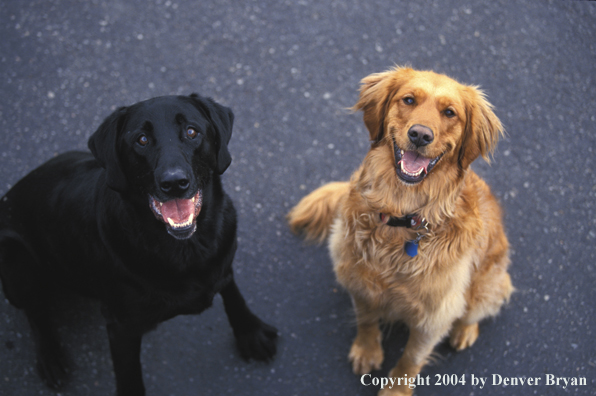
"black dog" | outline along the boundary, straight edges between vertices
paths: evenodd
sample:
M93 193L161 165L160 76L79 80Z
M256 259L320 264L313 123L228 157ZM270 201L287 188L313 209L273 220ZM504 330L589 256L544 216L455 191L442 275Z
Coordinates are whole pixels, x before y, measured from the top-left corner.
M232 131L233 117L231 110L210 100L194 94L189 96L169 96L156 98L118 109L105 120L88 141L92 155L84 152L71 152L58 156L33 171L14 186L0 201L0 273L5 295L13 305L24 310L30 323L37 350L38 367L42 378L55 389L63 384L65 372L55 332L50 324L48 305L55 290L68 289L100 300L106 320L111 352L119 395L141 395L145 393L141 372L140 353L142 335L159 323L180 314L197 314L209 307L216 293L220 293L241 354L245 358L268 360L275 354L276 329L264 323L249 310L233 278L232 263L236 249L236 214L231 200L222 189L220 177L232 161L227 147Z

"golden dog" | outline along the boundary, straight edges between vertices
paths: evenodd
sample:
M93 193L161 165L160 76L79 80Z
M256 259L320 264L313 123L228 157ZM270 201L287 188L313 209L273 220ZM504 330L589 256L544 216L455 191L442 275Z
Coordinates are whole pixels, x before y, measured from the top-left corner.
M484 94L477 87L463 85L446 76L431 72L398 67L388 72L373 74L363 79L358 103L352 109L362 110L372 145L363 162L348 182L334 182L321 187L305 197L287 215L293 232L303 231L307 239L322 241L328 237L331 256L338 282L351 293L357 320L357 335L349 353L354 373L364 374L380 367L384 357L379 322L403 321L409 328L409 336L403 355L388 376L401 380L402 384L380 390L379 395L409 395L413 392L403 379L416 376L428 360L436 344L450 333L450 344L458 351L471 346L479 335L478 321L496 314L514 291L507 269L510 262L500 207L486 183L469 166L479 155L488 160L503 130Z

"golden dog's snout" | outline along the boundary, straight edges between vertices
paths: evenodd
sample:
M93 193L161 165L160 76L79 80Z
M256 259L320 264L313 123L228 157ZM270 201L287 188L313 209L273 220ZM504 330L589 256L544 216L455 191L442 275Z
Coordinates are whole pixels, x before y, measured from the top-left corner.
M417 148L425 146L433 142L434 138L434 134L432 130L428 127L419 124L415 124L409 129L407 134L409 139Z

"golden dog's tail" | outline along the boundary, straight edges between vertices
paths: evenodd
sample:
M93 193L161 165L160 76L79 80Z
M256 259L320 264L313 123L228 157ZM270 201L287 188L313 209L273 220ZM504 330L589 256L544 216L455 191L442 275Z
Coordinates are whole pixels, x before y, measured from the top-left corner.
M315 190L306 196L288 213L287 217L291 230L297 234L302 233L306 239L312 241L322 242L327 238L332 223L336 215L340 202L349 193L349 182L331 182Z

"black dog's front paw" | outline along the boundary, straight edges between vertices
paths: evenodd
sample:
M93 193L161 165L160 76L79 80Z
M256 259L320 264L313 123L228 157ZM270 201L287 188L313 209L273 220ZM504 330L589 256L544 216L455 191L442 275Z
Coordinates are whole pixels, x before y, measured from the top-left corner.
M276 349L277 329L263 322L259 319L255 317L256 323L248 329L241 329L247 332L241 331L235 332L236 339L238 348L242 357L247 360L252 359L264 361L267 361L273 358L276 353Z

